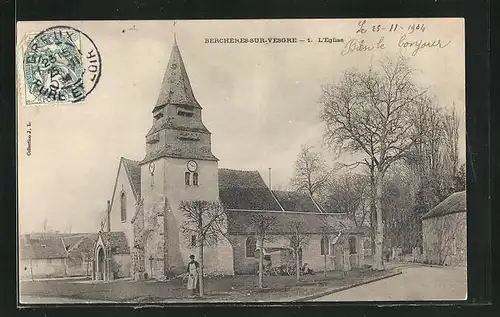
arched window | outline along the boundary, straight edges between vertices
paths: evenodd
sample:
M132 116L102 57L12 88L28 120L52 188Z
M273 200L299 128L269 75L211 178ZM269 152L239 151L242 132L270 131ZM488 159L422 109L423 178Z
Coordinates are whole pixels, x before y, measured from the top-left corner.
M121 216L121 221L124 222L126 221L126 197L125 192L122 192L120 198Z
M349 238L349 246L350 254L355 254L357 253L356 242L356 237L352 236L350 237Z
M192 173L188 172L185 172L185 185L190 185L190 174Z
M247 258L251 258L255 257L256 244L256 240L255 237L251 236L249 237L247 237L245 247L246 252L246 256Z
M329 239L327 237L323 237L320 242L320 249L321 255L328 255L329 253Z
M198 173L194 172L193 175L193 185L198 186Z

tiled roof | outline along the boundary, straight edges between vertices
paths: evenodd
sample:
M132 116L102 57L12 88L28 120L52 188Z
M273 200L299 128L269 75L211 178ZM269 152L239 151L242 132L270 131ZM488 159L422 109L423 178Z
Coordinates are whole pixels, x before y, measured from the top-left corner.
M19 242L20 260L29 259L52 259L65 258L68 256L64 246L63 241L61 237L48 236L46 237L40 236L36 236L22 235Z
M131 183L132 188L134 193L134 195L137 201L140 199L141 191L141 168L139 164L141 162L132 160L122 157L121 159L125 168L127 174Z
M327 228L328 232L335 233L343 232L344 233L353 233L358 231L353 221L344 214L336 213L321 213L295 212L283 212L275 211L263 212L241 211L227 210L228 224L228 234L254 234L258 231L254 223L255 215L264 215L276 218L269 231L270 234L284 234L291 233L293 229L292 224L299 222L302 227L303 233L316 234L322 233L323 228Z
M98 233L87 233L85 234L81 234L69 237L63 238L65 245L69 253L76 252L87 252L92 249L98 237Z
M462 192L457 192L451 195L436 206L427 213L422 217L424 219L433 217L437 217L449 214L460 212L467 212L466 197L466 191L460 191Z
M111 250L112 253L117 254L126 254L130 253L130 250L126 236L124 232L100 232L104 245Z
M152 126L146 135L148 137L161 130L166 129L170 129L178 131L194 132L201 133L210 134L210 132L203 123L200 119L194 119L191 117L188 118L186 117L175 116L175 117L168 116L159 120L155 120Z
M185 146L178 146L169 144L156 151L149 152L146 156L139 164L144 164L156 159L163 157L183 158L188 159L196 159L203 160L218 161L218 158L213 155L209 147L199 148L192 148Z
M170 57L167 68L164 75L158 99L153 111L161 108L167 104L173 104L190 105L199 108L201 108L194 96L190 82L178 47L175 42L170 55Z
M303 193L295 191L284 191L272 190L273 193L285 211L315 212L321 212L312 200L311 196L306 193Z
M219 169L218 175L219 181L219 197L224 208L229 209L265 210L274 210L279 211L281 208L260 175L257 171L246 171L227 169Z

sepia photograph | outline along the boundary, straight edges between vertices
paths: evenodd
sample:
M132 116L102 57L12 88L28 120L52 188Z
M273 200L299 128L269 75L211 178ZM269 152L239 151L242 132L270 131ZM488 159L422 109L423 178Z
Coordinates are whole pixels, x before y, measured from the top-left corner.
M393 19L329 19L101 21L18 21L16 54L18 199L18 300L21 305L52 304L128 304L398 301L454 301L467 299L467 229L464 18L397 18Z

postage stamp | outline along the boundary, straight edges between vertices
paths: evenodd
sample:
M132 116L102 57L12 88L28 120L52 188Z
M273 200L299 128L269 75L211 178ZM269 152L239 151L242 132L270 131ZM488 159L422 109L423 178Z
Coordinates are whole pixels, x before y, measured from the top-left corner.
M83 102L96 86L101 75L101 57L99 51L91 38L81 31L70 26L55 26L44 30L37 34L29 36L22 50L22 75L20 80L24 82L24 89L25 105L63 103L72 103Z

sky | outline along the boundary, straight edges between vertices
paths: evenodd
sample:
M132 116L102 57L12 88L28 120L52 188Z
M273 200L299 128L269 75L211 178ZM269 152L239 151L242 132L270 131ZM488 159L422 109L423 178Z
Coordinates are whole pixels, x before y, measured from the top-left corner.
M345 69L355 67L365 70L371 61L402 54L409 57L411 66L418 70L414 80L435 95L440 104L454 107L461 120L461 157L465 160L465 84L464 23L462 19L403 19L367 20L363 27L367 33L357 33L362 20L356 19L339 20L267 20L177 21L174 29L195 96L203 109L202 120L212 134L212 152L220 159L219 167L258 171L268 181L268 168L272 168L272 188L288 189L293 172L293 164L302 144L308 144L323 152L329 163L333 163L333 157L323 145L322 138L324 127L319 117L321 106L318 102L322 85L336 81ZM83 103L27 106L20 96L18 103L18 172L19 228L21 232L41 231L45 218L49 228L62 231L89 232L98 230L100 217L111 197L120 157L141 160L145 154L145 136L152 123L152 110L156 101L173 42L174 21L47 21L43 22L17 22L18 45L22 45L25 36L55 25L68 25L83 31L94 41L102 57L102 75L98 84ZM205 44L205 38L254 38L287 37L301 39L310 38L312 42L280 44ZM385 49L341 54L350 39L364 39L367 45L382 41ZM426 47L414 54L415 48L402 48L400 43L418 40L447 44L444 48ZM31 122L31 156L26 156L27 122ZM343 38L345 43L318 43L318 37ZM410 34L408 28L413 25L425 26ZM402 27L393 33L389 31L391 24ZM372 26L380 25L384 30L373 32ZM339 159L346 162L351 158L346 154Z

